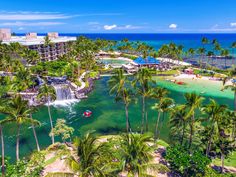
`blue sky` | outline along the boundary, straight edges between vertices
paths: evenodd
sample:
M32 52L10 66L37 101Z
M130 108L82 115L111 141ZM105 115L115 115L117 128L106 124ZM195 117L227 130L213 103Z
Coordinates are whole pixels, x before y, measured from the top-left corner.
M56 31L66 33L70 32L77 33L236 33L236 0L2 0L0 8L0 28L10 28L16 32L31 32L29 31L41 32Z

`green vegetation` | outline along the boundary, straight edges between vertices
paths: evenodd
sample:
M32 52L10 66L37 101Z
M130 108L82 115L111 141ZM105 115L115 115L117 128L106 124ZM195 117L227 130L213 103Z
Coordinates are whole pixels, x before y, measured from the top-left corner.
M236 152L235 151L233 152L232 153L228 155L227 159L225 161L225 165L227 166L236 167ZM215 159L213 160L213 164L214 164L218 166L222 165L221 164L221 160L219 159Z
M101 40L91 40L81 36L74 43L68 44L69 52L55 61L40 61L36 52L21 46L17 43L11 43L10 45L0 44L0 70L5 72L6 76L0 78L0 113L5 115L0 122L2 169L2 176L39 176L46 167L55 163L58 159L63 160L71 172L59 173L49 173L48 176L70 176L71 173L85 177L96 176L117 176L121 174L126 174L130 176L153 176L160 172L165 173L171 171L183 176L212 176L216 175L223 176L209 167L210 162L220 166L221 174L225 173L225 166L235 166L235 144L236 114L225 105L220 105L214 99L208 103L204 102L204 98L195 93L188 93L184 94L185 99L181 105L176 104L174 100L169 98L169 93L166 89L158 87L152 78L154 74L178 75L178 69L163 72L142 68L131 78L125 75L123 69L113 70L113 75L108 82L111 96L114 96L116 102L122 103L124 108L126 125L126 133L113 136L99 138L90 133L80 137L76 137L72 144L74 129L68 126L66 120L57 118L57 123L53 125L51 110L49 102L56 99L55 89L46 83L37 88L39 101L47 104L49 121L51 130L50 135L53 144L46 150L41 152L35 127L41 124L31 116L37 110L29 105L28 101L24 100L20 92L34 89L37 85L35 80L36 76L67 76L69 80L80 86L81 84L78 79L82 73L89 71L85 78L86 87L89 87L88 78L96 78L102 70L96 62L95 57L100 50L109 51L118 50L122 52L123 56L133 59L135 55L141 55L145 58L150 55L154 57L166 57L181 61L186 54L183 46L172 43L162 46L157 52L152 47L140 42L130 42L126 39L120 42ZM189 49L187 54L192 57L197 53L199 57L200 70L195 70L196 74L217 76L215 73L202 72L207 68L201 64L206 55L212 56L216 51L224 56L229 56L229 52L221 48L218 42L214 41L214 52L205 50L209 43L207 39L203 38L201 47L197 50ZM16 164L10 164L4 153L4 129L6 124L14 124L16 129ZM20 134L24 132L25 124L32 127L32 136L34 136L38 152L33 153L28 159L20 159ZM139 103L137 99L141 99L142 111L140 117L140 130L135 135L132 131L132 126L129 120L129 107L133 104ZM162 132L160 131L167 117L171 119L167 123L171 130L170 137L170 145L159 139ZM165 158L169 165L163 165L154 159L157 148L162 146L166 147ZM231 69L224 78L224 89L231 89L236 97L235 82L231 85L225 84L228 80L236 78L235 69ZM149 121L148 106L156 111L155 128L154 132L150 132L148 125ZM55 143L54 136L60 136L63 143ZM53 45L47 36L44 46ZM146 104L149 99L156 100L153 105ZM27 61L25 66L22 61L22 56ZM50 158L45 159L50 154ZM236 47L235 43L232 48Z
M207 165L209 165L211 161L206 157L198 150L193 151L190 156L189 151L180 146L175 146L173 147L169 147L167 148L167 152L165 157L168 163L170 163L171 168L172 168L177 172L184 176L204 176L206 169L208 168Z

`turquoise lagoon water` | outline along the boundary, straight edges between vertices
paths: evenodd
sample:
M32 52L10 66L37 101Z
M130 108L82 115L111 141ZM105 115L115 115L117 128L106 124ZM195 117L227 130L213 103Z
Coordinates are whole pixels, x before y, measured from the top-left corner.
M89 98L67 106L61 107L63 106L52 107L52 112L54 123L55 123L56 118L65 118L68 124L74 128L76 135L81 135L91 130L95 130L99 134L110 134L125 131L125 120L124 107L122 103L115 103L114 98L109 95L107 83L109 77L105 77L95 82L95 90L89 94ZM232 108L233 108L233 93L230 91L220 92L222 85L221 83L214 84L200 81L198 82L192 82L191 79L183 81L190 83L189 84L182 86L166 81L165 78L156 78L157 84L170 90L170 96L178 103L184 103L183 93L195 91L200 94L204 92L203 96L206 97L206 102L212 97L222 104L226 104ZM40 144L42 148L47 147L50 143L50 139L48 135L50 129L49 120L47 112L47 108L44 106L39 108L38 112L33 115L35 119L41 120L42 126L37 128L37 132ZM21 157L28 154L34 150L35 150L35 143L31 128L25 126L22 128L21 135L21 140L20 153ZM6 154L14 160L15 156L15 141L16 125L8 125L4 127L5 138ZM137 131L140 130L141 114L141 102L136 104L131 104L129 110L129 114L133 131ZM151 109L149 109L148 112L150 131L153 131L155 121L157 116L157 112ZM161 138L168 141L168 132L169 134L168 120L165 118L161 134ZM83 112L88 109L94 113L90 118L85 118L82 116ZM148 106L149 108L154 104L154 100L148 100Z
M120 59L100 59L101 62L106 65L108 64L112 66L116 66L119 67L120 65L120 67L124 64L129 64L130 62L126 60Z

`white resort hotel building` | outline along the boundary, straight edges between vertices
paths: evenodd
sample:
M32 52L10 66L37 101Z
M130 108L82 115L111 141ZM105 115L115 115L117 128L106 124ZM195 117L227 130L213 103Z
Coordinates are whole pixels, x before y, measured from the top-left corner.
M24 36L12 36L11 34L11 30L9 29L0 29L0 41L2 41L2 43L8 44L17 42L22 45L28 47L29 49L37 51L42 61L49 61L57 59L60 56L67 53L68 51L68 42L72 42L76 40L76 37L68 37L64 36L62 37L56 32L51 32L46 34L49 38L52 45L45 46L45 36L38 36L37 33L28 33Z

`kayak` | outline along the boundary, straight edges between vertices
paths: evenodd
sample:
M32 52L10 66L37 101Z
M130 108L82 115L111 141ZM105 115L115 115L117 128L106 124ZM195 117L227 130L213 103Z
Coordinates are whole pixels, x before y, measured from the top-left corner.
M87 118L90 117L91 117L92 113L92 111L88 110L86 110L83 114L83 116Z

